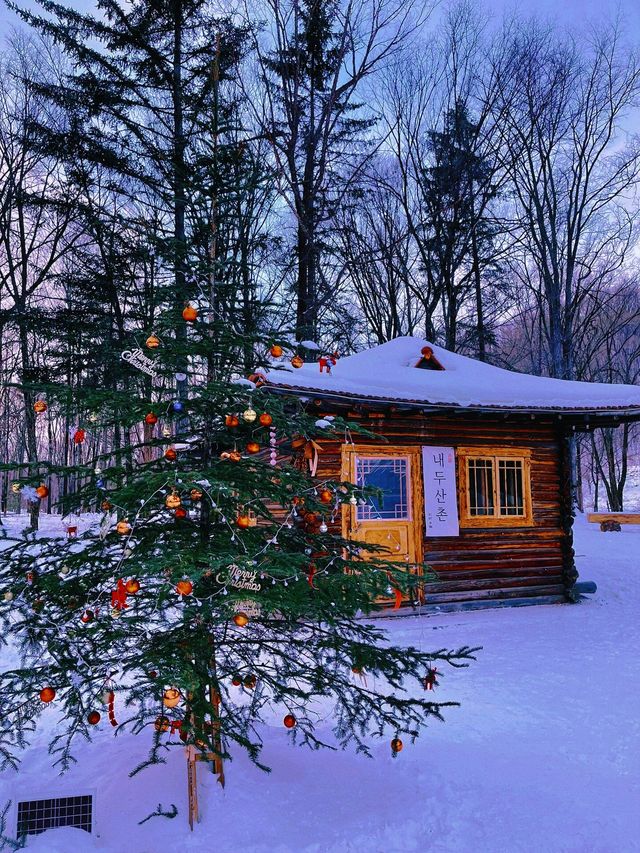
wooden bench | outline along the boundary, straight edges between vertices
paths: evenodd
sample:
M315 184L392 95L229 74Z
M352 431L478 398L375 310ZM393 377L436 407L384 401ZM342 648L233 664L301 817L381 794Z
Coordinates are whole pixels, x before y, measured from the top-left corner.
M607 513L587 513L587 520L590 522L600 523L600 529L605 532L620 531L622 524L640 524L640 513L609 512Z

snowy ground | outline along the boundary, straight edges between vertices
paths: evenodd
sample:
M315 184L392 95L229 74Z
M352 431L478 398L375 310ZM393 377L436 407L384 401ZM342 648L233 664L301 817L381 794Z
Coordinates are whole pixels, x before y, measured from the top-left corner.
M201 824L190 834L186 820L185 758L176 751L165 768L153 768L130 780L126 773L147 750L141 738L115 737L106 725L91 746L82 747L78 766L61 779L51 770L45 735L27 752L20 774L0 773L0 804L9 799L93 792L97 795L99 837L94 839L79 830L60 829L32 839L27 850L51 853L80 853L97 850L113 853L159 853L170 850L199 853L396 853L403 851L498 853L623 853L640 850L640 585L638 581L640 528L605 534L581 520L577 523L576 548L582 579L597 580L598 594L580 605L535 607L388 620L394 641L432 648L465 644L484 647L472 669L450 673L436 695L463 703L393 760L386 741L376 746L373 760L347 753L313 753L292 747L278 717L268 731L265 759L274 769L267 777L241 757L227 765L227 788L222 792L204 768L200 769ZM173 820L154 818L140 827L137 822L157 807L176 803L180 814Z

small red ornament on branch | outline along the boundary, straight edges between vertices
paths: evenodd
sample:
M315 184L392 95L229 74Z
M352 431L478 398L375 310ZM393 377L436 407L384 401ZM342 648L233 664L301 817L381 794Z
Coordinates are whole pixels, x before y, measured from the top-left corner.
M114 707L115 701L115 694L113 690L109 690L107 698L108 717L109 721L113 727L117 727L118 725L115 715Z
M432 690L437 687L439 683L437 677L437 668L429 668L423 681L424 690Z

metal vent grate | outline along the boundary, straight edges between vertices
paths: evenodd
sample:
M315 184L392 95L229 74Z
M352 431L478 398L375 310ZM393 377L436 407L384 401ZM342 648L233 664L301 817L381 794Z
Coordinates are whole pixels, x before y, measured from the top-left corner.
M42 799L18 802L17 807L17 837L38 834L48 829L67 826L76 827L92 833L93 795L82 796L60 797L48 799Z

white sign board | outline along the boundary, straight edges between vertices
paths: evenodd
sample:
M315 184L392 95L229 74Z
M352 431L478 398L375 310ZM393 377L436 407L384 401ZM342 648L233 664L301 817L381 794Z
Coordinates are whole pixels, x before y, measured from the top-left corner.
M426 526L426 535L430 537L459 536L456 478L455 449L448 447L422 446L423 462L424 494Z

